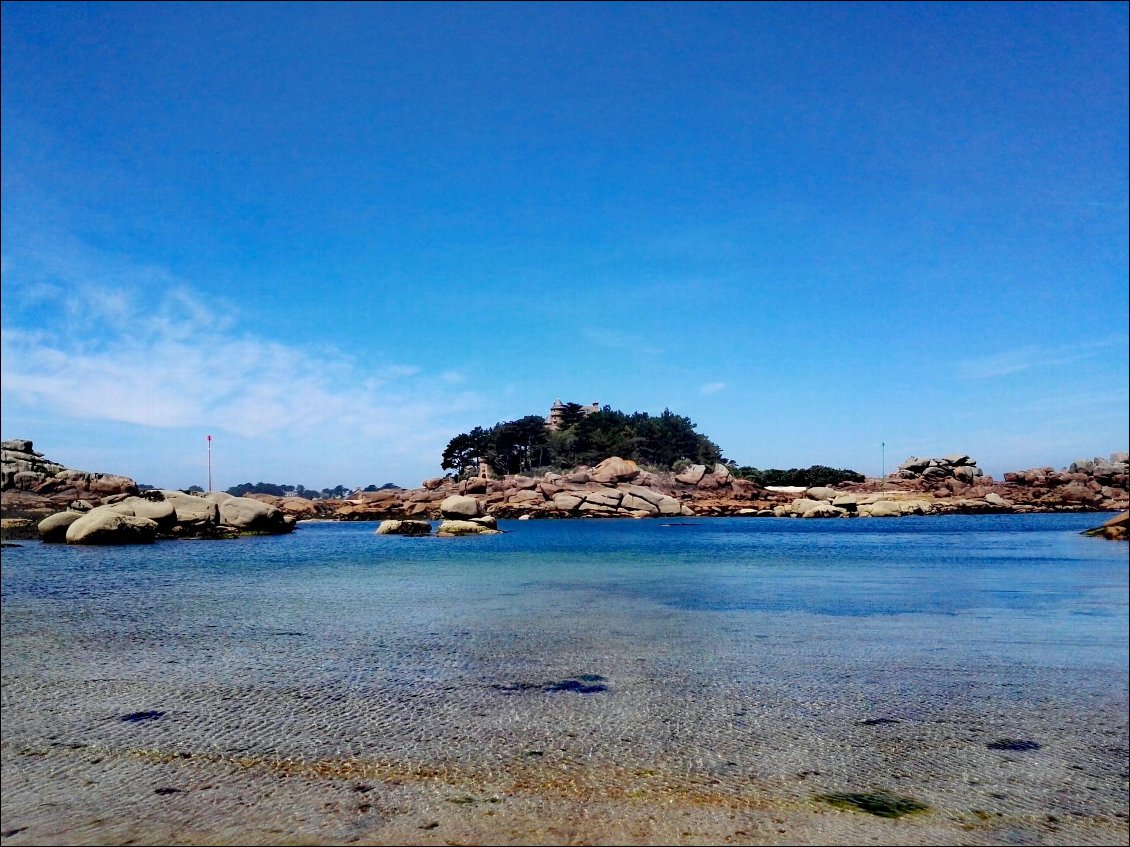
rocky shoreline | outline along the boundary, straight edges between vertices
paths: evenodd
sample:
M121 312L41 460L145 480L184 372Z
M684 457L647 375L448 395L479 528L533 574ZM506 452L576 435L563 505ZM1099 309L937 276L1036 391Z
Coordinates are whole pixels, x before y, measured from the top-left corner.
M816 518L896 517L902 515L1127 511L1128 455L1123 453L1077 462L1061 470L1045 467L1005 474L1002 482L985 475L972 457L959 453L937 458L910 457L888 478L810 488L764 487L735 476L727 465L693 465L679 472L654 472L615 456L592 467L581 466L567 473L427 479L416 489L384 489L332 500L252 494L239 498L215 492L201 497L170 491L139 491L134 481L122 476L71 470L45 459L27 440L12 440L2 443L3 488L0 494L6 537L13 536L16 519L36 527L27 537L37 537L39 520L58 513L87 513L111 507L114 513L160 508L166 522L155 537L206 537L247 530L218 517L206 522L170 519L167 513L199 511L208 503L220 514L224 500L238 500L267 506L257 531L286 532L299 520L380 521L428 521L448 519L497 519L730 516ZM452 497L476 503L473 516L451 512Z
M434 520L443 518L442 502L457 494L479 499L485 512L498 518L686 517L695 516L822 517L891 517L912 514L1124 511L1128 507L1126 454L1113 454L1109 460L1078 462L1059 472L1049 467L1008 474L1001 483L979 473L974 459L955 465L944 459L915 460L886 479L809 488L765 488L734 476L726 465L694 466L680 473L656 473L639 468L634 462L612 457L592 468L580 467L567 474L547 473L537 476L476 477L459 480L447 478L428 479L419 489L359 492L344 500L311 501L300 498L249 494L301 519L366 520ZM971 483L962 478L970 467L975 468Z
M93 544L136 544L176 538L226 538L250 534L282 534L293 531L296 519L270 504L217 491L199 497L182 491L149 489L142 491L130 477L69 469L48 460L28 440L18 439L0 443L0 497L3 539L39 539L48 543Z

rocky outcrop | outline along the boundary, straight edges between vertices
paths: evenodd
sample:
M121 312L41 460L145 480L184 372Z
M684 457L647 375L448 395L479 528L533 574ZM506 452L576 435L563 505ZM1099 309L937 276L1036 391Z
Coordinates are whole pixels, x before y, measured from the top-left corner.
M909 480L922 479L934 482L955 479L970 485L978 478L984 476L982 469L977 466L976 460L963 453L954 453L938 458L928 458L908 457L899 467L894 476Z
M138 494L138 485L130 478L110 473L95 473L67 468L60 464L46 459L42 453L35 451L31 439L13 439L0 442L0 503L5 514L47 515L65 509L75 502L84 500L96 506L105 498L120 494Z
M109 498L108 502L87 511L69 510L51 515L39 522L38 531L41 540L48 543L101 544L147 543L162 538L213 538L249 534L283 534L293 530L296 521L275 507L249 498L239 498L217 493L200 498L177 491L149 490L138 496L124 495Z
M1058 472L1051 467L1037 468L1004 474L1005 484L1013 494L1009 499L1039 507L1074 507L1097 510L1126 510L1128 505L1128 457L1126 452L1115 452L1107 458L1080 459Z
M316 515L293 510L286 499L257 495L297 518L312 517L346 520L476 520L490 516L502 518L543 517L658 517L737 514L740 509L768 509L774 504L765 490L747 480L733 478L725 464L708 471L704 465L693 486L680 481L674 473L651 473L640 468L636 463L613 456L593 467L581 466L568 473L546 473L538 476L514 475L500 478L432 479L416 490L395 489L357 493L345 500L313 502Z
M54 475L67 469L63 466L45 459L42 453L34 450L32 441L24 439L12 439L0 442L0 485L3 489L18 488L27 490L46 479L54 477Z
M292 530L295 521L280 510L277 506L247 497L237 497L221 492L213 492L204 496L204 500L218 507L220 525L244 533L269 534L280 534Z
M493 477L433 477L416 489L387 489L357 492L347 499L322 500L254 494L241 499L217 492L203 497L172 491L138 491L127 478L68 470L45 460L26 440L5 441L5 480L34 487L4 489L5 535L19 530L6 519L36 515L36 521L65 509L78 514L102 506L115 506L114 513L153 520L159 524L158 537L213 537L249 532L288 532L299 519L386 521L468 521L493 529L493 519L716 516L844 518L931 514L1054 511L1118 511L1127 509L1127 454L1115 452L1108 459L1078 460L1061 471L1043 468L1006 474L1003 483L986 476L967 453L931 459L909 458L898 471L884 479L806 488L776 486L767 488L734 476L727 465L688 465L675 472L652 471L613 455L593 467L581 466L568 471ZM48 525L55 538L61 531Z

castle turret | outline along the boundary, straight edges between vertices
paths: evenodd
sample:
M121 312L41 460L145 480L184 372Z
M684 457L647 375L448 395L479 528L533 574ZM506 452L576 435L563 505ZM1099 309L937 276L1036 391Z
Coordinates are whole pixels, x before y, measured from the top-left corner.
M548 429L553 430L559 429L563 421L564 411L566 407L559 397L551 406L546 421L546 425Z
M548 414L545 420L547 429L552 431L560 429L564 422L564 416L567 406L558 398L551 406ZM590 406L579 406L579 410L586 415L600 411L600 407L598 402L594 401ZM579 404L571 404L576 406Z

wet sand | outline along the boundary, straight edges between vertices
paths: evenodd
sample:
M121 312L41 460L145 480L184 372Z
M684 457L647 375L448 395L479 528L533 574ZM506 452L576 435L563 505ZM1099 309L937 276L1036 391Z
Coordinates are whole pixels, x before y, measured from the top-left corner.
M9 674L6 664L2 758L4 843L371 844L718 844L1123 844L1127 842L1126 701L1097 683L1091 691L1063 691L1057 674L1036 680L1002 670L958 686L925 667L848 673L834 689L765 649L764 679L737 660L688 671L682 661L607 651L599 664L617 673L566 675L581 657L552 657L553 645L530 637L525 657L502 663L514 672L481 678L463 645L433 638L423 681L357 678L344 688L240 683L239 674L193 688L190 673L172 667L161 680L122 682L123 669L85 680ZM929 808L893 819L829 803L826 794L870 792L912 800ZM898 677L916 679L900 697Z

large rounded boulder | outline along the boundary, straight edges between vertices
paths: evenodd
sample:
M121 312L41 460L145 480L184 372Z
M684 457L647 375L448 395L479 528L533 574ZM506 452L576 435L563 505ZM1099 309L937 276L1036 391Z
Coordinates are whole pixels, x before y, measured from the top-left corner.
M99 507L82 516L67 527L65 538L69 544L112 545L151 543L157 539L158 525L154 520L118 513L107 507Z
M246 533L282 534L292 531L294 526L294 518L289 518L277 507L254 499L227 495L225 499L219 498L217 503L221 525Z
M81 512L68 510L51 515L40 521L37 527L40 539L45 543L63 543L67 541L66 534L70 526L85 515Z
M604 484L629 481L636 478L641 472L636 462L616 456L612 456L599 463L592 471L590 476L592 481Z
M440 505L440 513L443 518L458 520L465 520L482 516L484 513L481 501L477 498L465 495L453 495L444 499Z

